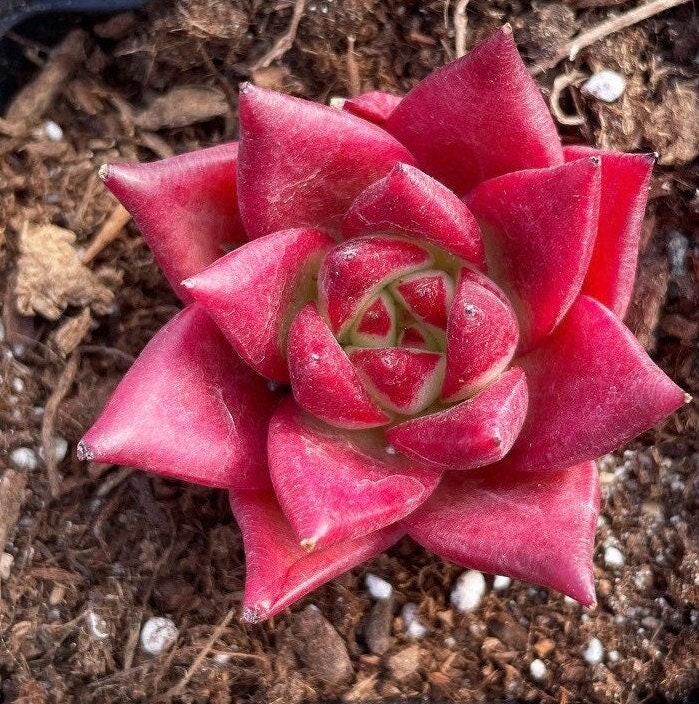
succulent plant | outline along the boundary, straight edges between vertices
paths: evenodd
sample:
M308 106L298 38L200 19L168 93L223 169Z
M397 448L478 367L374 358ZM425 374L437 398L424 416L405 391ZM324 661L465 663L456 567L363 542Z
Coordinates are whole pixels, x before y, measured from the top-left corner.
M240 89L240 141L147 164L115 164L102 168L105 183L134 216L164 273L186 307L149 342L79 446L80 457L131 466L228 491L243 536L247 562L243 618L254 622L270 617L326 581L389 547L406 534L438 555L471 568L523 579L558 590L588 605L595 601L591 559L600 498L595 458L623 444L683 404L685 395L651 360L622 321L631 296L653 156L562 146L549 112L519 56L509 29L505 27L464 57L432 73L402 98L374 92L349 100L339 110L248 85Z

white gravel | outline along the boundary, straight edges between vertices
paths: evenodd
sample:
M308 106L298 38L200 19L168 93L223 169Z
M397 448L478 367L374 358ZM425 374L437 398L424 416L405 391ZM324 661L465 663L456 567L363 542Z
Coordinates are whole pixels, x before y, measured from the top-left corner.
M611 70L605 69L594 74L582 85L582 92L604 102L611 103L617 100L624 94L626 86L626 80L623 75Z
M57 435L54 439L54 455L56 462L61 462L66 456L68 449L68 441L64 438ZM39 454L42 459L45 459L44 455L43 448L40 447Z
M625 563L625 558L622 552L617 548L613 546L609 546L605 548L604 557L604 562L606 567L613 569L619 569L623 567Z
M142 649L147 653L151 655L158 655L166 651L172 647L178 638L179 632L174 622L170 618L154 616L148 619L143 625L140 636L140 641Z
M12 391L17 394L21 394L24 391L25 387L24 381L18 377L12 380L11 385Z
M25 447L19 447L12 451L9 456L10 464L16 469L22 471L32 471L36 469L38 465L37 457L35 453L31 448Z
M482 573L475 570L470 570L461 574L457 580L450 596L450 600L453 606L461 612L470 612L477 609L486 591L486 582Z
M386 601L390 599L393 592L393 588L391 584L385 580L371 573L366 575L365 582L366 587L371 597L378 601Z
M530 674L533 680L537 681L541 681L546 678L547 673L547 669L545 664L542 660L537 658L530 663Z
M401 608L401 616L406 628L406 633L408 637L414 640L422 639L427 634L428 629L420 620L418 616L419 607L416 604L408 602Z
M587 644L583 652L583 659L590 665L596 665L602 662L604 655L604 648L602 642L597 638L592 638Z
M493 582L493 589L496 591L504 591L508 589L511 585L512 581L510 577L501 575L495 575Z
M63 130L56 122L51 120L46 120L43 125L43 131L47 138L51 141L58 142L62 140L64 136Z

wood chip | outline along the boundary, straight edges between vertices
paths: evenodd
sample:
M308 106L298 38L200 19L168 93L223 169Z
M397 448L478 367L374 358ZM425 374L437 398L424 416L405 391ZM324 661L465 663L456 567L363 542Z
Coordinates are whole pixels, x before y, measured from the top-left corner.
M226 115L230 109L229 103L224 93L219 89L203 86L180 86L154 99L148 107L134 116L134 124L138 127L148 130L181 127L205 121L217 117Z
M39 314L51 320L57 320L68 306L90 307L94 313L101 315L109 313L114 297L113 292L101 283L97 277L82 264L74 247L76 236L71 231L52 225L24 225L19 238L20 255L17 263L18 273L15 291L17 310L24 315Z
M0 479L0 549L4 546L11 532L14 528L18 519L22 504L24 500L24 493L27 482L27 475L7 468Z

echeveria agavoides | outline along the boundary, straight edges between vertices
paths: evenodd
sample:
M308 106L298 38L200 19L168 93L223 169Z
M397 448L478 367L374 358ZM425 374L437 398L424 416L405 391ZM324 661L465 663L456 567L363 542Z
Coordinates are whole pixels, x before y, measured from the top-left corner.
M587 605L595 601L591 557L600 497L594 460L648 429L684 403L684 393L652 362L622 322L630 298L653 158L645 154L617 154L580 147L563 148L542 97L519 57L509 28L503 28L465 57L434 72L402 98L372 91L335 109L248 85L240 90L240 141L144 165L115 164L101 170L106 184L130 211L167 277L187 306L150 341L80 445L81 458L118 463L230 491L231 506L243 534L248 566L242 615L251 622L268 618L338 574L383 551L406 533L430 550L461 565L520 578L564 592Z

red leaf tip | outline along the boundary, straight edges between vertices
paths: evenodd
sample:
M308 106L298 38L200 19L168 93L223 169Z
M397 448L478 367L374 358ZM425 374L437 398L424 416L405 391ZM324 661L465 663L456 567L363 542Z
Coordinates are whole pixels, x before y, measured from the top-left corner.
M78 460L83 461L92 461L94 458L94 453L91 447L89 447L82 439L78 444L76 453Z

